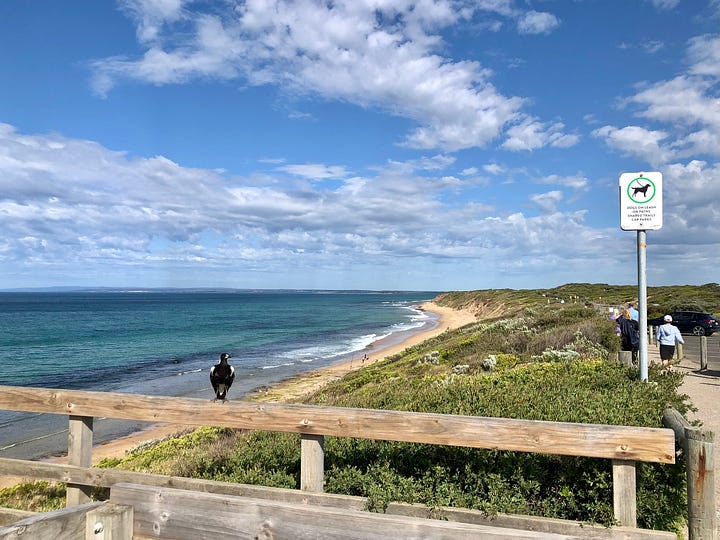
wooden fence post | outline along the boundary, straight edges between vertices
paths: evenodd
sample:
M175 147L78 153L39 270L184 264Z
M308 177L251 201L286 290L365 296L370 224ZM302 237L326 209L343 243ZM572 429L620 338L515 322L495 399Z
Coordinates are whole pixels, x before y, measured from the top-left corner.
M93 426L93 417L79 416L70 415L69 420L68 445L68 464L83 467L92 467ZM66 493L66 506L69 507L82 504L89 502L90 498L91 486L87 486L68 483Z
M632 367L632 351L618 351L618 359L624 366L628 367Z
M690 540L699 539L716 539L715 483L714 474L714 434L710 431L687 427L685 430L687 442L687 467L688 515L689 519L688 530Z
M716 539L716 528L717 518L715 513L714 438L713 432L692 427L684 416L674 409L670 408L664 411L663 418L663 424L673 430L677 440L686 456L686 467L688 514L688 534L689 540L697 540Z
M300 490L309 492L318 493L323 493L324 467L324 436L320 435L301 434L301 481Z
M682 360L684 356L683 349L683 344L679 342L677 342L676 347L676 357L678 361Z
M627 460L612 460L613 474L613 495L614 517L621 526L632 527L637 527L636 478L636 470L635 461Z
M700 370L707 370L708 361L707 336L701 336L700 341Z

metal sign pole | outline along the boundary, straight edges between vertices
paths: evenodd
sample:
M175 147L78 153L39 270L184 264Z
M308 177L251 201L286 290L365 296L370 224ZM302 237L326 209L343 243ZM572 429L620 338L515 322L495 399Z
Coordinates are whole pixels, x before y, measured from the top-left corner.
M626 231L633 230L637 231L638 291L638 300L639 352L638 359L640 380L648 381L648 354L647 309L646 256L646 230L659 230L662 226L662 172L640 172L638 173L621 173L619 181L620 195L621 229Z
M646 269L646 230L637 230L637 237L638 284L639 338L639 373L641 381L648 381L648 345L647 322L647 292Z

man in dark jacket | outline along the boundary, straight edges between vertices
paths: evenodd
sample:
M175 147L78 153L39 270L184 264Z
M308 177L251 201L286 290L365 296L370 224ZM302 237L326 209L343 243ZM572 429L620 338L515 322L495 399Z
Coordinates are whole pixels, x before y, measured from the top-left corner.
M633 320L629 310L625 310L623 314L616 319L616 323L620 329L621 343L621 350L626 351L632 351L633 361L637 361L637 356L639 345L639 326L638 321Z

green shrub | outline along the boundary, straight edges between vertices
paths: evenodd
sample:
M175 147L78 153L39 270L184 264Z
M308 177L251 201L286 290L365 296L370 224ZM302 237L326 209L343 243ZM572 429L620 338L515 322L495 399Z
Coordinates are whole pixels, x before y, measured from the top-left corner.
M61 483L56 484L45 481L37 481L39 482L22 483L8 488L0 489L0 506L10 508L38 512L47 512L60 509L65 507L65 497L66 485Z

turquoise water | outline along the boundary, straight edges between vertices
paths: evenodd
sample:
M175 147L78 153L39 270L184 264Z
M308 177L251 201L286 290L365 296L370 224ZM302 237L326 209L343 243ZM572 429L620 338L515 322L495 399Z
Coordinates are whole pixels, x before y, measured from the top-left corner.
M0 384L212 398L208 371L222 352L229 352L237 375L229 398L236 398L263 386L352 357L361 357L376 341L391 342L436 324L433 315L417 310L417 305L436 296L434 292L362 292L241 291L235 292L112 292L0 293ZM15 457L2 450L20 451L19 441L45 441L39 445L44 452L50 444L45 435L59 431L61 440L66 421L51 426L47 415L0 412L0 456ZM106 439L137 426L125 423L109 430Z

